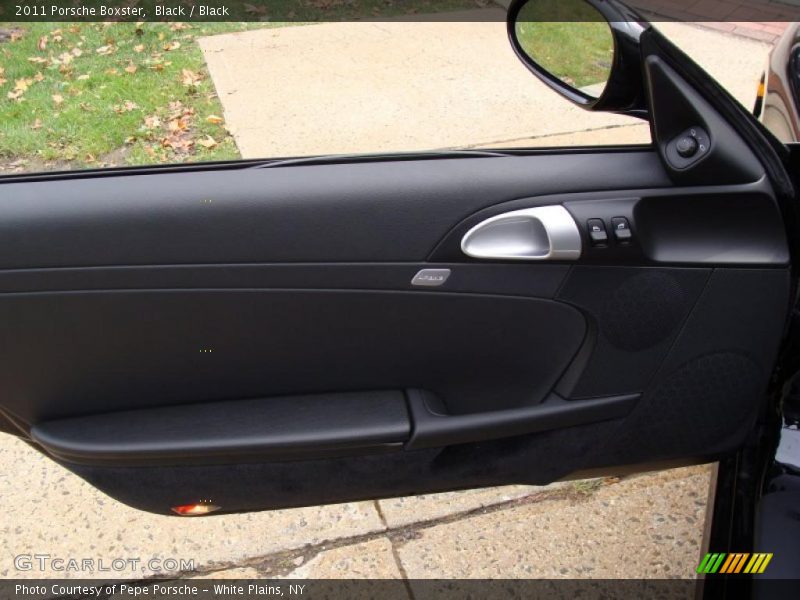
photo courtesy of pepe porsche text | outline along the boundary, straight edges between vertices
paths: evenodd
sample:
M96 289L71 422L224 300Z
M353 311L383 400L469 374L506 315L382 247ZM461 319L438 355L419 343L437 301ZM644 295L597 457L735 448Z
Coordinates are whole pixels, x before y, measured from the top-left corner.
M187 598L205 595L232 597L244 596L251 597L269 597L273 596L284 597L302 596L307 589L307 584L269 584L257 582L228 583L224 582L204 582L199 584L188 582L167 582L107 583L66 582L50 583L15 583L13 592L19 598L30 597L40 598L56 597L106 598L110 597L125 598L149 598L166 597Z

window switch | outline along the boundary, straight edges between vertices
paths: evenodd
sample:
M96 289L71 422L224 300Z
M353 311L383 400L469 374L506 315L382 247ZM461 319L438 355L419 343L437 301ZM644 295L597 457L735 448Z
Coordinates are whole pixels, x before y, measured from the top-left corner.
M616 239L621 242L625 242L631 240L632 234L628 220L624 217L614 217L611 221L613 232Z
M592 245L603 245L607 243L608 237L605 224L602 219L589 219L587 222L587 227Z

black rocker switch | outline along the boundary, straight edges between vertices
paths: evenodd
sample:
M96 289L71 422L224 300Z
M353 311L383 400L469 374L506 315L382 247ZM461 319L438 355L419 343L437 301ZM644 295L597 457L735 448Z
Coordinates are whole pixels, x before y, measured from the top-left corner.
M587 224L589 235L592 245L603 245L607 243L608 237L604 221L601 219L588 219Z
M628 220L624 217L614 217L611 221L613 233L616 239L621 242L626 242L630 240L632 236L632 234Z

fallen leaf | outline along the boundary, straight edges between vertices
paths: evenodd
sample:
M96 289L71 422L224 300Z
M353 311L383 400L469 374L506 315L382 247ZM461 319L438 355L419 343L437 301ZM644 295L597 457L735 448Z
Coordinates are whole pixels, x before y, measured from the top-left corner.
M188 128L188 124L185 119L181 118L177 118L169 121L168 124L168 129L173 132L184 131Z
M91 163L96 161L96 157L92 154L91 153L87 153L85 157L85 161L88 163Z
M213 114L206 117L206 121L209 123L217 125L222 124L225 120L221 117Z
M54 94L53 96L52 94L52 99L55 104L58 105L62 104L64 100L63 98L64 97L59 94Z
M171 41L166 44L162 47L164 51L170 51L179 49L181 46L180 42L175 41Z
M37 130L41 128L42 124L41 120L37 118L34 122L30 127L33 130Z
M88 80L90 77L90 75L88 74L83 74L77 77L78 80Z
M145 47L144 46L143 44L139 44L133 47L134 52L139 53L143 52Z
M111 45L106 45L98 47L95 51L96 53L100 55L108 55L114 52L114 47Z
M74 47L70 52L74 57L78 57L82 56L83 53L81 49L77 47Z
M126 112L130 112L134 110L139 108L136 103L128 100L121 105L115 105L113 108L114 111L119 114Z
M19 91L24 92L28 89L33 82L33 79L29 78L23 78L15 80L15 87L14 89Z
M145 117L144 122L146 129L152 129L160 127L161 121L157 115L153 115Z
M126 66L124 70L128 73L130 74L134 74L137 72L138 68L133 62L129 62L128 66Z
M67 65L71 63L74 59L74 55L71 53L66 52L61 54L58 57L58 62L63 65Z
M42 51L46 50L48 40L48 36L45 35L40 37L37 43L37 46L38 50Z
M210 149L218 145L218 143L215 139L208 134L205 139L199 140L198 139L197 143L207 149Z
M41 72L37 72L33 79L37 82L40 82L44 80L44 76Z
M37 64L45 64L49 62L47 58L35 56L36 57L29 57L28 60L29 62Z
M15 90L7 93L7 97L12 100L17 100L22 98L20 97L24 94L24 90Z
M200 73L194 72L188 69L182 69L182 73L181 80L183 85L188 86L195 86L204 78Z

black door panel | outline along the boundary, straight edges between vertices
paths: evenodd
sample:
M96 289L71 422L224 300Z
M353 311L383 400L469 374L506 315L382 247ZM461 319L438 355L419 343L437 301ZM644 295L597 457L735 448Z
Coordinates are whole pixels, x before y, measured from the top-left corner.
M77 292L50 294L4 294L0 299L0 308L5 316L4 333L16 343L4 346L0 356L0 374L5 392L4 407L18 419L34 424L49 419L158 406L303 394L420 388L438 394L452 414L495 410L542 402L585 339L585 319L578 310L560 302L536 299L422 292L393 292L258 290L164 291Z
M734 447L743 436L769 375L788 306L788 254L779 211L766 182L739 186L678 188L671 184L655 151L603 151L504 157L430 159L256 169L110 176L0 184L0 279L2 409L24 436L109 495L140 508L168 514L170 507L207 500L229 512L508 483L545 483L581 469L667 458L694 458ZM485 218L514 209L547 205L566 205L582 235L582 254L576 261L480 261L464 255L459 243L465 232ZM420 269L449 269L449 278L431 287L411 283ZM664 206L672 201L688 216L695 205L704 219L685 229ZM610 229L607 244L593 245L586 225L595 216ZM610 228L619 216L627 219L632 236L619 240ZM748 248L734 260L710 248ZM664 253L686 241L696 244L681 256ZM716 220L721 205L731 212Z
M566 181L571 192L671 186L655 152L608 152L596 153L395 161L214 171L83 178L21 183L4 182L0 202L0 269L55 267L296 262L354 262L423 261L450 228L479 209L519 198L563 192Z

